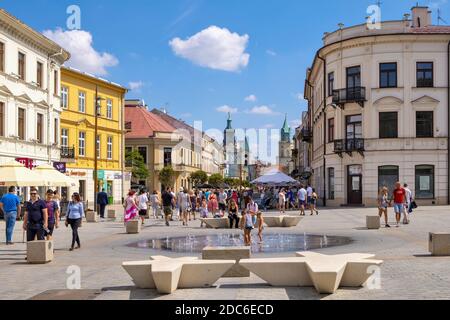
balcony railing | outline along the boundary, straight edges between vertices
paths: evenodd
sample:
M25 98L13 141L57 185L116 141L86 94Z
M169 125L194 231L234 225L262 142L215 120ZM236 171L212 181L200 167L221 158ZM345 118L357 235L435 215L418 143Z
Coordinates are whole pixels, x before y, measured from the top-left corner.
M350 103L357 103L361 105L361 107L364 107L364 103L366 100L366 88L364 87L350 87L352 88L347 88L343 89L333 90L333 104L335 104L343 108L344 108L345 104Z
M353 152L358 152L363 155L363 153L365 150L365 143L364 145L365 140L361 138L355 138L353 139L339 140L335 140L334 143L334 152L340 155L342 155L342 153L346 153L350 154Z
M73 148L65 147L61 147L61 151L60 156L62 159L75 159L75 148L71 147Z
M303 143L304 142L311 142L312 138L312 131L308 128L303 128L301 131L301 135Z

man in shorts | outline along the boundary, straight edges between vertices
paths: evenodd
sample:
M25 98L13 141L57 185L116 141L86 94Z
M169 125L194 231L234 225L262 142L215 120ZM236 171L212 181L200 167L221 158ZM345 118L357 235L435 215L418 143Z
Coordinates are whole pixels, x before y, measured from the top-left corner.
M220 213L222 217L225 215L227 207L227 201L228 195L222 188L219 193L219 198L218 196L219 202L219 207Z
M171 191L171 188L167 188L167 189L162 195L163 211L165 216L166 226L170 226L169 222L173 213L173 207L175 203L174 199L175 199Z
M392 199L394 199L394 210L396 215L397 229L400 225L400 221L402 216L405 212L406 196L406 190L402 187L400 182L395 183L395 188L393 192Z
M305 207L307 200L307 190L303 187L303 184L298 192L298 198L299 202L300 214L301 216L305 216Z

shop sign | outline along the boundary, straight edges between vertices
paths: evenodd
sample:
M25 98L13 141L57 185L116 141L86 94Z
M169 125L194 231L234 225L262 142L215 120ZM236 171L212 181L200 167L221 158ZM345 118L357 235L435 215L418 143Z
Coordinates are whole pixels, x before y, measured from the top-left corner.
M70 171L68 172L70 176L74 176L85 177L87 175L86 172L78 171Z
M30 169L34 169L36 166L35 161L33 159L27 158L16 158L16 161L23 164L26 168Z
M54 168L61 173L66 173L66 163L60 162L54 162L53 165Z
M97 179L102 180L106 179L105 178L105 171L103 170L98 170L97 175Z
M114 180L121 180L122 178L122 174L118 173L115 173L114 176Z

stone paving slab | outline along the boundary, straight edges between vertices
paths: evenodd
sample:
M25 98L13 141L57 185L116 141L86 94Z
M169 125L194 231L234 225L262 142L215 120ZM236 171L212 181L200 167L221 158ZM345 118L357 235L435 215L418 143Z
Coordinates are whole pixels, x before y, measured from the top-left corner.
M403 225L399 228L369 230L365 228L366 215L375 214L377 210L373 208L354 208L322 209L319 216L307 216L299 226L289 229L268 228L264 232L284 234L303 233L333 236L350 236L354 241L348 245L317 250L323 254L362 253L374 253L377 258L385 261L381 269L381 289L377 290L346 288L341 289L332 295L318 295L313 288L272 288L253 274L250 278L226 279L219 280L214 288L179 290L171 295L160 295L154 290L142 290L134 288L132 281L120 265L124 260L146 260L152 255L165 255L173 257L186 256L201 256L201 254L182 254L146 249L127 247L128 244L142 240L193 235L220 234L228 234L229 230L200 229L200 220L191 222L189 227L183 227L180 222L174 222L171 227L166 227L162 221L149 220L139 235L127 235L122 221L123 209L117 206L118 217L117 221L107 221L91 224L84 224L80 231L82 249L70 252L71 230L63 225L55 231L54 241L56 250L54 261L46 265L28 265L24 259L26 255L26 245L21 243L22 239L21 223L16 224L16 231L14 237L15 245L7 247L4 243L5 226L4 221L0 221L0 293L0 299L29 299L50 290L67 290L67 280L70 275L66 273L69 266L79 266L81 271L81 290L101 290L101 294L96 295L96 299L109 300L133 299L140 300L181 300L185 299L204 300L270 300L274 299L293 300L324 299L329 300L364 299L450 299L450 257L430 257L428 251L428 232L433 231L450 231L450 207L420 207L412 216L410 225ZM275 256L293 256L294 253L279 253L275 254L256 254L255 257ZM389 217L393 219L392 209ZM239 229L232 232L239 234Z

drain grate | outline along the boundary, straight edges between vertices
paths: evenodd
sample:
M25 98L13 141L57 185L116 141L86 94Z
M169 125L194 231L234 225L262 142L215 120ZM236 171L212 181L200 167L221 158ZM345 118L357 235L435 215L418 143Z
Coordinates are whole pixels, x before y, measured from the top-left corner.
M99 296L103 292L100 290L48 290L33 297L28 300L93 300Z

